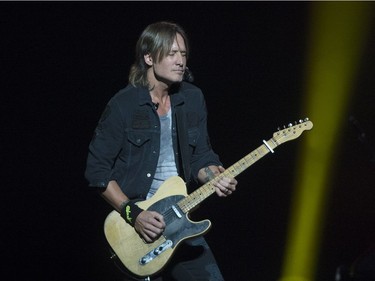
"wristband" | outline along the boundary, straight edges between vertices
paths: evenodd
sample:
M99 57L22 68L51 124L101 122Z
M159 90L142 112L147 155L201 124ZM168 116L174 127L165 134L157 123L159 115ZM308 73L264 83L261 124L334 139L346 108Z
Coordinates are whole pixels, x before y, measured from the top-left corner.
M136 205L134 201L130 200L126 201L124 201L121 205L120 210L120 214L123 219L129 224L134 227L135 221L138 216L143 210Z

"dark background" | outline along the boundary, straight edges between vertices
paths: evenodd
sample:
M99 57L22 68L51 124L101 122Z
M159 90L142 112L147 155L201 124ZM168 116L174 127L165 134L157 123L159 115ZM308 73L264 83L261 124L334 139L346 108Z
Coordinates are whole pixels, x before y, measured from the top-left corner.
M229 166L269 139L278 127L308 116L300 110L304 94L305 65L311 2L55 2L1 2L0 7L1 81L2 143L1 148L3 191L1 196L3 203L3 265L12 280L114 280L116 274L109 260L103 230L104 219L111 210L102 199L89 189L83 176L88 145L101 112L112 95L127 84L128 69L133 61L136 40L146 25L159 20L172 20L182 25L190 37L192 52L188 65L195 75L195 83L205 92L209 113L209 126L212 144L225 165ZM227 280L277 281L281 273L295 172L295 164L299 140L284 145L239 176L238 191L228 199L211 198L193 215L198 218L210 218L214 225L207 237ZM324 224L316 280L323 281L334 280L335 269L341 265L348 266L373 246L375 213L374 168L372 150L375 145L374 125L375 30L373 25L366 48L341 136L336 145L340 148L334 161L332 186L327 204L328 214ZM353 115L365 133L367 144L358 139L358 132L348 120Z

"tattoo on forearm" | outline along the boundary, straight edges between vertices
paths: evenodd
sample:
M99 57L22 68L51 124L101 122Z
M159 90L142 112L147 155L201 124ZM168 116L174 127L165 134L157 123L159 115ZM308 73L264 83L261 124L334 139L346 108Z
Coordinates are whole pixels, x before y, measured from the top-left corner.
M212 180L215 176L216 175L212 172L213 171L208 168L210 167L206 167L205 170L206 175L205 179L207 183L208 181Z

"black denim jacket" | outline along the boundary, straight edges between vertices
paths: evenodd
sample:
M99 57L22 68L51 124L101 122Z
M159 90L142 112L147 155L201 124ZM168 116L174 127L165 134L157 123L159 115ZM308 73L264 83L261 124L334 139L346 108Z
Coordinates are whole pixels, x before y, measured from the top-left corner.
M85 176L91 187L106 188L110 180L116 180L124 193L131 199L138 198L144 199L149 191L158 161L160 146L160 124L158 115L153 106L147 88L136 88L129 85L124 89L120 90L108 103L99 121L89 147ZM178 173L182 174L180 154L178 147L178 141L176 125L176 111L182 109L185 116L185 128L187 128L187 143L189 147L185 147L189 152L190 161L191 179L197 181L197 176L200 169L209 165L222 165L218 157L211 148L207 128L207 112L204 97L200 89L193 85L186 82L182 82L177 92L171 95L172 123L172 135L173 145ZM187 183L190 179L184 179Z

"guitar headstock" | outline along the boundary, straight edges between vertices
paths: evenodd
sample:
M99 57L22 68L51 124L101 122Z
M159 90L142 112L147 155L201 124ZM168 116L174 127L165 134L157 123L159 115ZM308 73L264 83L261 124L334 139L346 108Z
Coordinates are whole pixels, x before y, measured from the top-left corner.
M303 119L305 120L300 120L293 125L292 123L289 123L288 126L284 126L284 128L279 130L273 134L273 137L278 144L282 144L283 143L297 138L306 130L311 130L313 127L313 123L307 118Z

